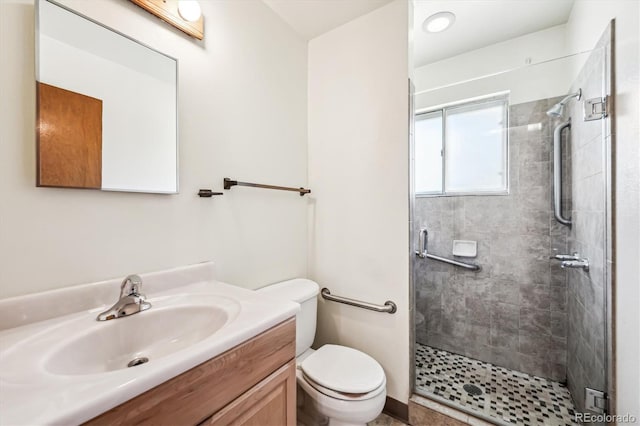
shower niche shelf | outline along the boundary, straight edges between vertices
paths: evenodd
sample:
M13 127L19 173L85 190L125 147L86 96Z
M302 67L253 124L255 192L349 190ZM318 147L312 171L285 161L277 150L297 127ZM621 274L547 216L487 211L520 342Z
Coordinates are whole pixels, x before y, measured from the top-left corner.
M455 256L475 258L477 255L477 242L470 240L453 240L452 254Z

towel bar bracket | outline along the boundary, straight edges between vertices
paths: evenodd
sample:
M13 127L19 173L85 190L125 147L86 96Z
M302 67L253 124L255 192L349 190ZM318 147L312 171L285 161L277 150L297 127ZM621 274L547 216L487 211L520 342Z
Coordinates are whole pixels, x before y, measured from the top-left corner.
M197 195L200 197L209 198L213 197L211 196L223 195L223 193L221 192L214 192L213 190L209 189L200 189Z

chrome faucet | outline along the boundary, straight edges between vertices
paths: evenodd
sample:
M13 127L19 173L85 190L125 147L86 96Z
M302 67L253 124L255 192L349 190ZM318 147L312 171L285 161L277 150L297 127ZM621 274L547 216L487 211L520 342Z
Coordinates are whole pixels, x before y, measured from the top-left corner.
M563 268L574 268L583 269L588 272L589 270L589 262L588 260L583 258L583 259L570 260L562 261L560 266Z
M578 253L573 253L572 255L566 254L556 254L552 256L550 256L550 259L556 259L554 260L564 261L579 260L580 258Z
M571 255L565 254L557 254L549 258L561 261L560 267L564 268L579 268L583 269L588 272L589 270L589 261L585 258L581 258L577 252L575 252Z
M137 275L128 275L123 281L121 285L120 298L112 307L101 313L97 316L96 320L103 321L129 316L151 308L152 305L146 301L146 296L141 293L142 283L141 277Z

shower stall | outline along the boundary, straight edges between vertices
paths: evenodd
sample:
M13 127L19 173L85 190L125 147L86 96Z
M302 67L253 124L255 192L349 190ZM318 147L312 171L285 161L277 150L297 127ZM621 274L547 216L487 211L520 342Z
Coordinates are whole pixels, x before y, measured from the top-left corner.
M447 83L433 85L440 63L429 64L419 69L414 80L412 140L412 208L411 229L414 254L411 267L414 304L414 394L496 424L539 425L576 425L607 412L611 382L611 216L611 119L607 97L611 92L611 25L592 49Z

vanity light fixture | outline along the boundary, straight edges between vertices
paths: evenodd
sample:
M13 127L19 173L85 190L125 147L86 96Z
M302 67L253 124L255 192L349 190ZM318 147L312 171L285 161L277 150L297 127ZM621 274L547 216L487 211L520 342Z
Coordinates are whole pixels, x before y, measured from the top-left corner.
M178 0L178 11L180 16L185 20L191 22L197 22L202 15L201 8L198 0Z
M189 35L200 40L204 38L204 16L203 18L200 4L198 0L130 0L130 1L156 16Z
M438 33L444 31L450 27L455 22L456 16L451 12L446 11L442 11L431 15L425 19L422 26L423 30L428 33Z

